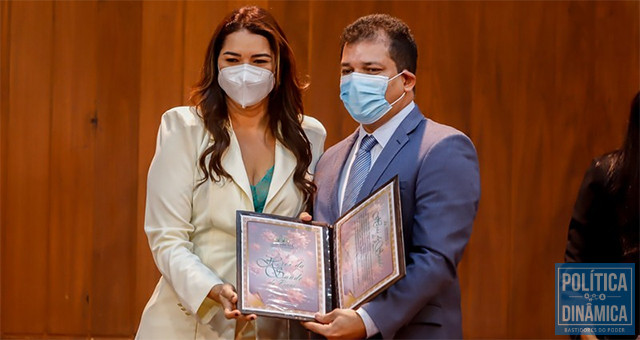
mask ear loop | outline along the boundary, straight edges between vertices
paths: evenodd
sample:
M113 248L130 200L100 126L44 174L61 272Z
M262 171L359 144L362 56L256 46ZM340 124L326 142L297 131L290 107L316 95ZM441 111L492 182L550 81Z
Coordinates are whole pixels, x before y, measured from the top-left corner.
M396 100L392 103L389 105L393 106L405 96L406 92L402 92L404 93Z
M405 96L406 92L403 91L403 94L396 100L392 103L390 105L392 106L396 104L399 101ZM388 80L388 82L390 82L394 79L403 74L403 71L402 71Z
M389 82L393 80L402 74L403 74L404 70L394 76L387 81Z

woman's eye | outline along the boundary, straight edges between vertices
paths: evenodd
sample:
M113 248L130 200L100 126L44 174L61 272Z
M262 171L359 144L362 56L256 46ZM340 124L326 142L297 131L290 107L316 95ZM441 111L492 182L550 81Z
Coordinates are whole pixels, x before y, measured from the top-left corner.
M268 63L268 60L260 59L256 59L258 60L254 60L254 63L259 64L264 64Z
M236 58L226 58L225 61L231 63L238 62L238 59Z

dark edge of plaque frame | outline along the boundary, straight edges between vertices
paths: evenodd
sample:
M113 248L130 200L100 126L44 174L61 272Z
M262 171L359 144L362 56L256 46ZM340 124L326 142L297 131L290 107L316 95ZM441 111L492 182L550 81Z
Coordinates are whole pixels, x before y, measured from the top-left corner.
M263 316L304 321L315 321L314 317L307 317L289 314L286 312L277 312L257 311L250 309L245 309L242 304L243 300L243 290L242 271L243 267L241 266L243 253L242 242L242 217L245 216L268 218L303 224L323 227L321 232L324 242L331 240L327 224L316 222L304 222L299 219L277 215L248 211L236 210L236 227L237 231L236 240L236 290L238 295L237 308L244 315L253 314ZM331 266L327 264L328 243L326 243L323 251L325 258L325 287L329 292L331 287L327 285L327 280L331 280L332 274ZM326 301L324 305L328 308L333 306L326 303L330 301L331 296L327 297L325 292ZM329 276L326 275L329 271Z
M326 310L325 313L331 312L337 305L337 295L335 290L336 288L333 283L335 282L336 276L334 268L335 268L335 262L332 254L334 254L334 230L333 226L329 226L323 229L323 236L327 246L324 247L325 265L325 306Z
M351 208L341 215L332 225L333 226L345 216L363 203L371 197L376 195L380 191L388 185L393 182L392 194L394 198L394 202L396 230L396 246L398 250L398 265L399 269L398 276L383 286L380 287L365 299L351 308L355 310L364 304L372 300L406 275L406 268L404 252L404 240L402 220L402 213L400 197L399 180L398 174L380 186L373 192L357 203ZM335 308L343 308L342 306L338 306L338 294L337 267L333 270L336 281L335 294ZM333 248L333 262L337 265L337 253ZM332 241L332 247L335 248L335 236ZM335 233L335 228L332 228L333 233Z

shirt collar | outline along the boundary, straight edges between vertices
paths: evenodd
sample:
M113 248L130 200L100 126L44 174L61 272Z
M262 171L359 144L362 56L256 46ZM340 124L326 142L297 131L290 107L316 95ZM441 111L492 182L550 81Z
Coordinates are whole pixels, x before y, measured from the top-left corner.
M380 146L384 148L392 136L395 131L401 123L409 114L416 106L413 100L401 110L393 117L388 121L373 132L372 134ZM368 134L361 124L359 127L359 134L357 142L360 142L362 138Z

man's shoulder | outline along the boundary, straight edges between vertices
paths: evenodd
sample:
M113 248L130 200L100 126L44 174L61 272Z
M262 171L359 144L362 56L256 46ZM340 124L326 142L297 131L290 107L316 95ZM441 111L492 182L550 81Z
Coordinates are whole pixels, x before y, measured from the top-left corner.
M464 133L453 127L445 124L439 123L431 119L426 119L426 123L424 128L422 132L422 136L423 140L427 140L440 141L452 136L459 136L469 139Z
M425 124L421 124L418 128L409 135L410 143L420 144L420 154L427 155L437 146L443 148L454 145L471 150L475 153L475 148L472 142L468 136L459 130L451 126L437 122L431 119L426 119Z
M469 139L464 133L453 127L445 124L440 123L430 118L426 117L417 105L416 105L399 126L398 129L406 133L413 144L417 142L423 145L433 145L437 144L441 141L446 140L453 136L458 136L458 138Z

